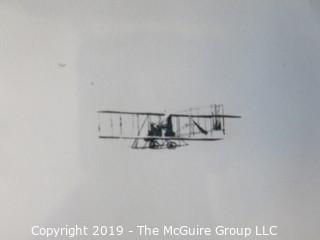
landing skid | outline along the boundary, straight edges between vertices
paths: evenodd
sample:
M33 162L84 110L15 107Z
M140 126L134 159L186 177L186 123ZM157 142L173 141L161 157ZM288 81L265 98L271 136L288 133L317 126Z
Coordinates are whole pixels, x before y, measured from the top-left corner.
M150 149L154 150L161 149L168 149L173 150L179 147L181 147L189 145L186 141L180 140L176 141L168 140L149 140L147 141L139 139L135 139L131 146L132 149ZM139 142L143 141L143 143L142 144Z

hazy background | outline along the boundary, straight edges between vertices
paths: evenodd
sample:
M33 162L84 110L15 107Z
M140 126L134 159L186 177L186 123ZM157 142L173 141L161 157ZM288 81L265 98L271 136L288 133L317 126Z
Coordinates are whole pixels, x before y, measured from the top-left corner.
M320 192L319 158L320 44L320 3L316 1L288 0L200 1L5 1L0 2L0 187L0 239L36 239L29 234L32 225L58 226L69 224L122 224L126 226L141 224L159 225L166 224L199 224L213 227L218 224L230 226L279 225L279 236L271 239L315 239L319 238ZM188 147L171 151L131 150L129 142L99 140L96 110L107 109L142 111L157 111L181 109L212 103L224 103L226 113L243 115L243 119L227 121L227 135L224 141L212 143L193 143ZM138 239L127 234L123 239Z

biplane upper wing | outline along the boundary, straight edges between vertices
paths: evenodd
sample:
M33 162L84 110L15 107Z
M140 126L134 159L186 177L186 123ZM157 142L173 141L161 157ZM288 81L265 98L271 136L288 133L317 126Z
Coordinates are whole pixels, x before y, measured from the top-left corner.
M120 111L103 110L99 110L101 111L98 111L98 113L104 113L115 114L132 115L138 115L155 116L165 116L165 114L164 113L148 112L136 112Z
M241 118L241 116L235 115L216 114L201 114L197 115L193 114L169 114L173 117L178 117L195 118Z
M174 117L201 118L241 118L241 116L235 115L217 114L197 114L199 115L193 114L179 114L173 113L169 114L153 112L137 112L119 111L105 110L101 110L97 112L100 113L119 114L131 115L135 115L158 116L170 116Z

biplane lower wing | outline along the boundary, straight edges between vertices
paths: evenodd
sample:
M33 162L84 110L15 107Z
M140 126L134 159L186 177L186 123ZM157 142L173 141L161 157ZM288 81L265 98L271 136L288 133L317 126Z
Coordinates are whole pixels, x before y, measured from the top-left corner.
M152 140L160 140L183 141L214 141L223 140L223 138L203 138L185 137L152 137L130 137L122 136L124 137L118 136L99 136L99 138L106 139L115 139L134 140L147 140L145 141Z

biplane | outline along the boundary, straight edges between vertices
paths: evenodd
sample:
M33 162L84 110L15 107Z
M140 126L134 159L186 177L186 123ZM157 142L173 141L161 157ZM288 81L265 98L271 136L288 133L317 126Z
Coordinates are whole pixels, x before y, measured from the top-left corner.
M224 114L224 108L222 104L217 104L207 107L205 113L202 108L191 108L182 112L171 113L147 112L138 112L120 111L104 110L98 111L99 119L99 123L98 127L99 133L99 138L106 139L118 139L133 140L131 147L134 149L175 149L178 147L187 146L189 141L215 141L222 140L226 132L225 127L225 119L230 118L239 118L242 116Z

